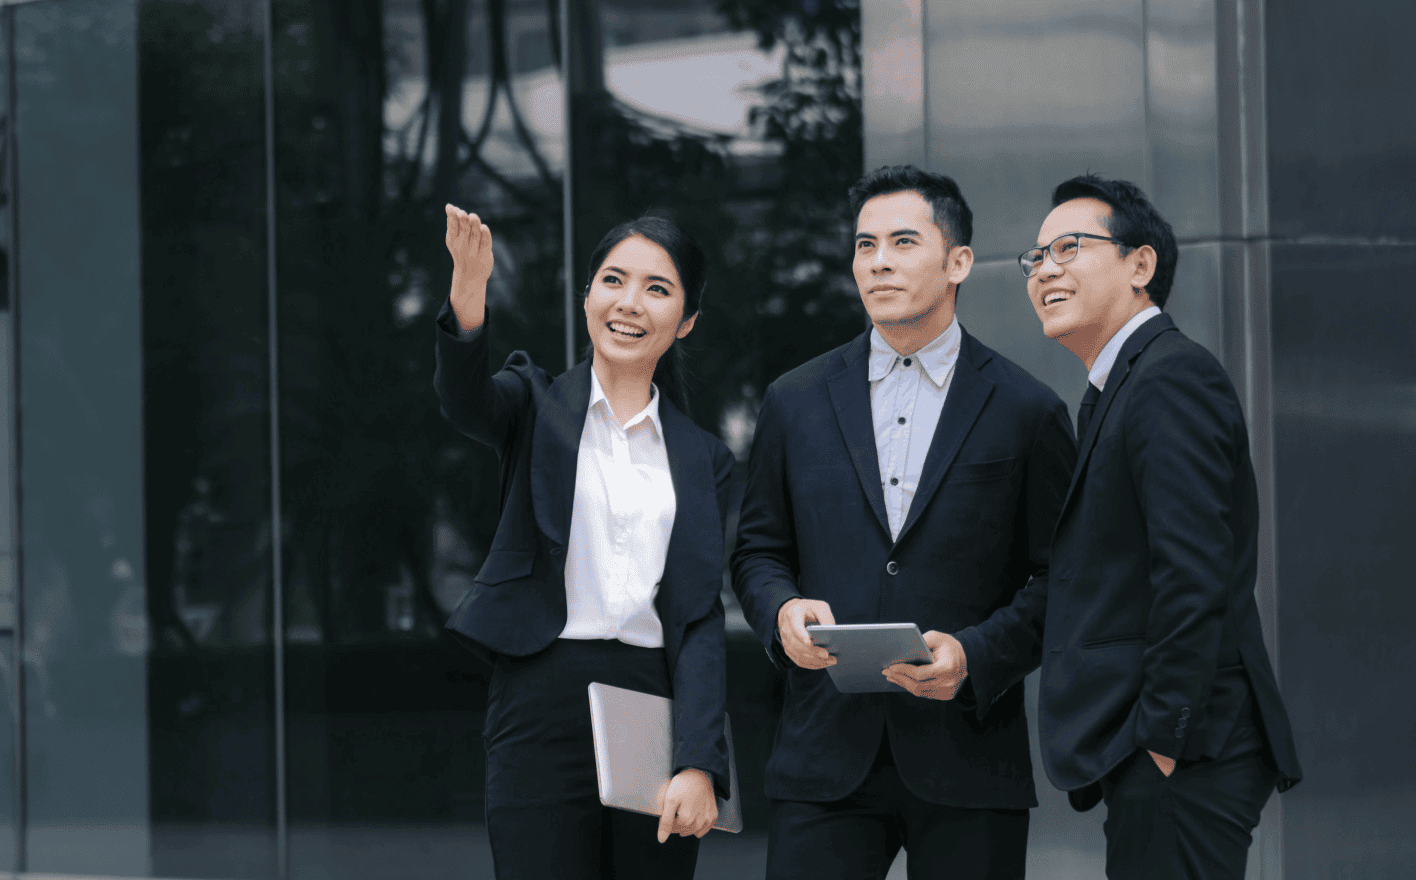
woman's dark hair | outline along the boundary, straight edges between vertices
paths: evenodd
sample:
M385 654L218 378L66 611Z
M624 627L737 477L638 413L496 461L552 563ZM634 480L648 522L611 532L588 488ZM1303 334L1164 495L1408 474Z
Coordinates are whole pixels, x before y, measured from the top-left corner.
M589 258L589 270L582 295L587 296L594 278L611 250L626 239L638 235L662 247L670 257L679 276L684 295L684 307L681 320L686 320L699 312L702 296L706 286L706 257L698 243L669 218L658 214L647 214L638 218L618 225L605 234ZM662 393L685 413L689 411L687 394L689 379L682 342L676 339L658 362L652 380Z

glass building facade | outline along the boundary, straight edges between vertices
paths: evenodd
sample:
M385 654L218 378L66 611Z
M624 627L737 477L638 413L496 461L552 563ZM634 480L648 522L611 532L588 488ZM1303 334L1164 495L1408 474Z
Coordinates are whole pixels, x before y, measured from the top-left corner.
M1410 754L1413 580L1398 548L1416 524L1416 306L1407 291L1416 263L1416 106L1402 40L1416 22L1410 3L1356 0L1337 10L1309 0L1041 0L204 0L32 0L0 3L0 656L7 716L0 726L0 875L331 880L417 876L491 877L482 805L484 669L440 632L483 560L496 522L497 459L442 423L432 391L432 320L450 281L442 205L476 210L493 229L498 252L489 294L498 357L522 348L553 372L578 359L587 341L577 299L590 249L609 226L650 209L668 209L707 249L711 279L691 350L693 416L737 453L739 494L762 391L780 373L854 336L867 325L849 269L851 224L844 191L865 167L908 161L955 176L974 209L976 266L959 301L964 325L1075 402L1085 373L1069 352L1041 336L1013 257L1033 242L1052 185L1085 169L1140 182L1174 224L1183 249L1169 312L1228 366L1246 406L1265 505L1259 600L1307 778L1264 811L1250 878L1406 877L1416 860L1416 766ZM781 687L729 592L729 692L747 831L705 838L699 877L761 876L767 805L760 792ZM1029 876L1067 879L1101 875L1101 811L1075 815L1035 765L1041 806L1032 815Z

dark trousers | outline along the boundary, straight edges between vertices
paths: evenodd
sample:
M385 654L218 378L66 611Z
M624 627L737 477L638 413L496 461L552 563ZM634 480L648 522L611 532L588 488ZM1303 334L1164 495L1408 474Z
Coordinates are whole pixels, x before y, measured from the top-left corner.
M1024 877L1029 811L954 808L926 802L908 791L893 763L887 736L864 783L845 799L832 802L773 801L770 817L767 880L882 880L902 847L907 850L909 880L943 877L957 880L1011 880Z
M1171 775L1166 778L1146 751L1140 750L1102 778L1102 790L1108 813L1104 824L1107 846L1106 877L1118 880L1243 880L1253 828L1257 825L1262 808L1276 785L1277 774L1265 756L1263 741L1256 722L1242 715L1228 744L1215 761L1179 761Z
M558 639L547 649L529 658L498 657L489 688L484 740L487 750L486 816L497 880L659 880L692 880L699 844L698 838L672 836L662 845L657 839L658 818L604 807L599 802L587 687L593 681L667 697L671 691L663 649L638 648L615 641Z

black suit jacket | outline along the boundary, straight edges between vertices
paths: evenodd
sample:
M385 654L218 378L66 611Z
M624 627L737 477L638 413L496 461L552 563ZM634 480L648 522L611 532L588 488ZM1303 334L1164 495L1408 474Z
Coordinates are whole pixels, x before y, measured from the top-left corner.
M491 373L488 324L470 341L458 338L450 307L445 303L438 319L434 384L444 415L459 431L496 449L500 457L500 520L488 555L471 588L445 626L461 642L488 663L499 653L525 657L540 651L556 640L568 620L564 573L580 442L590 398L590 361L584 361L554 379L521 351L514 352L500 371ZM726 683L724 613L721 599L727 483L735 460L723 443L696 425L667 399L661 398L659 411L677 503L665 567L654 605L661 621L674 698L674 771L693 766L712 774L719 797L728 797L728 755L723 733Z
M1180 333L1164 313L1142 324L1123 345L1080 445L1080 458L1053 541L1051 581L1020 593L1013 607L977 629L985 642L1007 646L1031 641L1045 617L1038 724L1045 770L1056 787L1086 794L1073 797L1074 807L1088 808L1098 795L1091 785L1137 749L1189 760L1218 757L1250 694L1283 791L1301 778L1289 724L1264 645L1255 598L1259 504L1243 413L1227 374L1210 353Z
M1020 682L1037 652L969 657L970 679L954 702L923 699L906 693L841 694L824 670L804 670L787 659L776 639L776 615L783 602L797 596L828 601L837 623L916 622L921 630L952 632L979 622L1009 603L1029 578L1047 580L1049 542L1076 455L1065 404L1031 376L964 333L956 369L923 469L921 482L897 541L891 541L878 466L868 382L868 333L784 375L768 388L758 420L733 562L735 588L748 621L787 678L785 702L767 769L766 794L778 799L824 801L845 797L864 781L886 730L899 773L911 791L930 802L965 807L1024 808L1036 805Z

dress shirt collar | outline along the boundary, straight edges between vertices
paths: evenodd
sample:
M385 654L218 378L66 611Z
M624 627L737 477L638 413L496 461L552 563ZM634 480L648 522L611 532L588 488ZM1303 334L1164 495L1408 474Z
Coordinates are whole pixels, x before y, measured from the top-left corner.
M651 399L646 407L623 425L622 430L627 431L646 418L653 423L657 436L664 437L659 407L660 397L656 386L651 381ZM592 365L591 372L591 391L589 409L593 410L598 405L602 404L611 424L616 428L620 427L618 419L616 418Z
M937 388L942 388L959 355L962 333L956 317L940 335L910 356L920 364L931 381ZM901 363L904 357L894 350L884 339L877 328L872 327L870 339L869 381L877 381L882 379Z
M1103 391L1105 384L1119 354L1121 348L1129 337L1143 324L1155 316L1161 314L1161 309L1155 306L1151 306L1144 309L1131 318L1103 347L1088 374L1089 383Z

